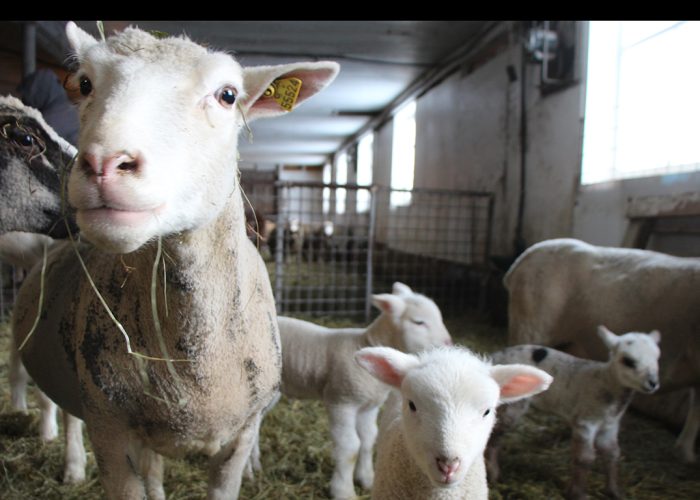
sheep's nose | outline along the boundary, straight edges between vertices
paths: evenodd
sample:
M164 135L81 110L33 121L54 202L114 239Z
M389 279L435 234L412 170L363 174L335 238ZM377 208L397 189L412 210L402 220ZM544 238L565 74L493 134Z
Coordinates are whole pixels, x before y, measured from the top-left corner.
M652 391L657 389L659 385L658 381L655 379L651 378L647 380L647 387Z
M99 178L105 179L111 177L119 172L137 173L141 168L142 163L140 155L123 152L119 152L114 154L101 157L94 154L86 153L83 157L83 169L89 175L94 175Z
M446 479L449 480L459 468L461 464L458 457L448 458L442 456L436 458L436 462L439 469L445 476Z

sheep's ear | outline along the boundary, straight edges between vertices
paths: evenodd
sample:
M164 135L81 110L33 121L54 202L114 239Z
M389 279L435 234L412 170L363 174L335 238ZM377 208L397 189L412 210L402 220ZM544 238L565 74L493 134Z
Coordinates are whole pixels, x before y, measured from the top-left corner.
M409 370L415 367L419 364L419 360L415 355L407 354L391 348L385 347L370 347L361 349L355 353L355 358L356 362L378 380L394 387L399 388Z
M337 63L329 61L298 63L274 66L263 66L244 68L244 88L246 95L241 101L241 106L246 115L248 121L264 117L270 117L282 114L288 111L272 96L265 96L265 92L275 80L281 82L293 78L300 80L301 84L297 98L293 105L297 106L324 88L334 80L339 71L340 67Z
M618 343L618 336L603 325L599 325L597 329L597 333L601 339L609 349L617 345Z
M547 389L553 380L552 376L540 369L528 365L520 364L509 364L505 365L495 365L490 368L491 375L500 387L500 398L499 403L510 403L526 397L532 396Z
M66 31L66 35L70 45L75 52L79 54L84 52L89 47L98 43L98 41L88 33L77 26L73 21L69 21L66 25L65 29Z
M389 294L376 294L372 296L372 302L378 309L384 313L396 318L400 317L406 309L406 304L404 300L397 295Z
M392 291L392 293L396 295L408 295L412 293L412 291L410 287L398 281L393 284Z
M650 332L649 335L657 344L659 344L661 340L661 335L659 330L654 330Z

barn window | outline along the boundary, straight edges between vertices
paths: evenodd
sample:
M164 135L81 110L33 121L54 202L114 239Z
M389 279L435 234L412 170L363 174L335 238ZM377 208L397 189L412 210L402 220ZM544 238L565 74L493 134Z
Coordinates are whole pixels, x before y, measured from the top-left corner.
M610 180L700 170L700 142L697 138L697 120L700 115L700 67L697 63L700 44L700 22L648 21L595 21L590 23L582 173L582 185Z
M336 163L335 182L341 185L347 183L347 176L348 160L346 152L342 152L337 156ZM345 213L346 203L346 188L338 188L336 191L336 213L341 214Z
M322 205L322 210L324 214L328 214L330 211L330 199L331 189L324 186L322 196L323 200ZM323 174L322 180L324 185L330 184L332 179L332 165L329 163L325 163L323 170Z
M413 189L414 177L416 123L415 119L416 101L411 101L397 112L394 117L394 129L393 134L392 157L391 188L409 190ZM411 193L398 191L391 194L391 207L411 205Z
M373 172L372 174L373 164L373 145L374 137L371 132L362 137L358 144L357 161L357 176L356 180L358 185L364 186L368 186L372 184ZM357 213L368 212L370 204L370 194L368 190L360 189L357 193Z

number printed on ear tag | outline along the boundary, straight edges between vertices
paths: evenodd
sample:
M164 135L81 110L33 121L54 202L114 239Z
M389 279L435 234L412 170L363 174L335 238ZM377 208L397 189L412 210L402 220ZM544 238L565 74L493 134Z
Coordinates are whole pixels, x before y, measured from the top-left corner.
M274 92L272 96L279 105L288 112L291 111L296 103L302 84L302 80L295 77L288 78L281 78L274 81L272 85L274 88Z

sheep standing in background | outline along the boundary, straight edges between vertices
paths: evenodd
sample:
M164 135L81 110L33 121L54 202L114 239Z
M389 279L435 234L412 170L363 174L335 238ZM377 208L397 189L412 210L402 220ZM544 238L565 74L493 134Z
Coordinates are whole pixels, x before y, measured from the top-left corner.
M503 281L509 293L509 344L540 344L554 347L583 358L605 360L608 353L593 333L600 323L615 331L649 331L657 329L664 333L662 354L659 363L662 392L689 388L697 396L700 388L700 336L696 330L700 320L700 259L675 257L652 251L594 246L575 239L556 239L540 242L527 249L511 267ZM694 447L700 423L700 398L691 396L691 402L683 429L676 443L685 462L696 461Z
M45 248L54 242L45 232L59 238L66 236L66 224L62 219L59 189L61 173L67 168L77 151L52 129L37 110L10 96L0 96L0 202L2 213L0 220L0 260L28 271L43 258ZM74 483L84 480L86 457L83 442L82 421L64 412L65 459L63 483ZM10 343L10 367L9 374L12 404L15 409L26 412L26 390L29 378L19 356L15 343ZM56 405L39 390L38 401L41 410L39 429L41 439L48 441L55 439L58 434L58 427L56 423ZM76 230L71 217L68 213L67 225Z
M68 199L76 209L82 238L92 244L60 245L50 252L44 287L45 305L36 330L21 353L25 365L37 384L62 407L85 420L107 498L163 498L161 454L204 453L210 457L209 499L237 498L243 468L253 443L255 423L277 390L281 371L281 356L273 296L263 261L246 236L242 198L237 179L237 135L246 120L285 113L276 99L263 95L280 78L296 78L302 81L297 104L324 88L337 75L338 64L325 62L289 64L244 69L228 54L207 50L184 37L159 39L133 27L100 42L69 22L66 33L80 63L74 82L83 96L79 156L68 180ZM20 291L13 324L16 342L25 340L35 319L41 275L35 267ZM78 251L110 314L89 283L76 256Z
M330 488L334 498L351 498L355 496L353 477L367 490L372 486L373 478L372 454L377 431L376 422L378 412L389 392L389 388L371 377L354 362L353 355L360 348L370 346L389 346L405 352L417 352L434 347L451 344L451 338L443 323L440 310L431 299L412 291L407 285L395 282L392 294L377 294L372 297L373 304L381 310L380 316L366 328L327 328L306 321L285 317L278 318L282 343L283 364L282 377L282 393L291 398L323 400L329 416L335 466Z
M557 415L572 425L573 471L568 493L569 498L585 498L587 474L595 459L596 449L603 457L607 466L607 492L615 498L620 498L617 464L620 452L617 438L621 419L629 404L635 391L651 393L659 388L658 367L660 334L657 330L647 334L633 332L618 336L603 326L598 326L598 334L609 351L609 361L602 362L578 358L556 350L536 345L520 345L507 348L492 355L492 361L500 363L526 363L539 367L554 376L554 382L548 391L529 400L500 410L499 422L487 452L489 477L492 482L497 481L499 474L498 461L498 439L506 428L515 425L531 404L536 408Z
M464 348L442 347L416 355L406 354L387 347L367 347L357 352L354 359L378 380L401 391L392 393L382 415L377 450L376 478L371 497L378 500L487 500L488 494L483 453L495 421L496 407L546 390L553 378L542 370L525 365L491 365Z

